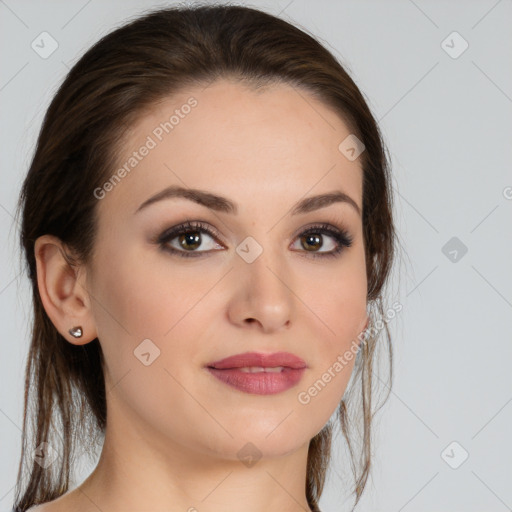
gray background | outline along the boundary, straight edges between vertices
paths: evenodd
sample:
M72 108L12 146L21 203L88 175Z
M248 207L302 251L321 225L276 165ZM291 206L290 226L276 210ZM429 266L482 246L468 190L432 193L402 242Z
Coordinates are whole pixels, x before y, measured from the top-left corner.
M399 300L404 309L391 324L395 354L396 372L390 399L377 415L373 473L358 511L504 511L512 508L512 371L512 171L512 1L324 1L286 0L278 2L253 1L250 5L275 13L311 32L334 52L360 87L380 125L391 155L398 231L406 254L404 264L394 275L395 286L388 303ZM0 0L1 76L0 80L1 130L0 258L1 384L0 391L0 510L10 510L20 447L24 363L27 351L31 310L27 277L21 275L13 215L20 184L29 164L45 109L68 69L89 46L114 27L143 10L170 2L75 0L47 2ZM349 510L352 500L347 498L342 482L351 475L341 445L320 504L323 512ZM31 47L31 43L45 30L59 43L56 51L44 60ZM465 40L470 46L459 56ZM469 456L461 465L465 451Z

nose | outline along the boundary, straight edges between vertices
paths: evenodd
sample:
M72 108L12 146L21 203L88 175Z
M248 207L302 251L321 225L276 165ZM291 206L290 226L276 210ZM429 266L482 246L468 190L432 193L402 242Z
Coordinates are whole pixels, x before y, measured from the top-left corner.
M292 319L295 309L293 285L290 281L290 273L286 271L284 263L275 258L271 258L268 252L264 251L252 264L239 258L231 275L233 286L233 292L228 305L228 317L231 322L240 327L255 329L265 333L269 333L291 328Z

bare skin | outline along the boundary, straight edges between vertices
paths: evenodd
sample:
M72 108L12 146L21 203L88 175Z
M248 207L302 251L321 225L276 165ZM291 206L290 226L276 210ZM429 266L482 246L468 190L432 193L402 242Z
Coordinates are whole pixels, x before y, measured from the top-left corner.
M257 92L242 84L222 79L205 88L191 88L167 99L141 118L126 142L121 165L152 136L158 144L98 202L99 222L94 258L76 274L66 268L61 241L45 234L36 241L38 281L43 304L54 325L70 343L84 344L98 337L104 354L108 419L103 450L97 467L81 485L52 502L30 509L39 512L196 511L209 512L239 508L245 512L282 511L309 511L305 491L308 446L311 439L324 427L342 398L353 369L354 358L307 404L299 402L298 393L307 391L355 341L367 324L365 262L361 214L348 202L337 202L308 213L290 215L294 205L304 198L335 191L345 192L362 210L362 172L359 159L350 162L337 147L351 132L335 112L303 91L299 93L288 85L277 85ZM304 359L308 366L299 385L278 394L260 395L242 392L217 380L204 368L207 363L245 351L290 352ZM169 252L151 240L165 230L187 220L203 222L216 233L216 239L200 230L201 245L192 250L201 255L187 258ZM237 203L237 214L211 210L184 198L164 199L135 212L145 200L171 185L208 191ZM347 231L354 241L334 257L324 256L339 244L329 233L320 234L321 247L301 234L319 222ZM198 104L158 141L152 131L193 95ZM133 353L145 338L159 348L161 354L146 367ZM264 251L249 264L235 250L250 235ZM249 468L237 454L249 442L256 447L261 458ZM83 338L74 339L67 330L76 325L83 326ZM176 237L164 245L184 252Z

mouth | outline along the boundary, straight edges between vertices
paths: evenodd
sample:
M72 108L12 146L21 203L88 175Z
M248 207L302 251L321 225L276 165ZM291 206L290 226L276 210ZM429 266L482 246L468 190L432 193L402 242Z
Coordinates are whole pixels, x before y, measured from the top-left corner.
M242 354L238 354L209 364L205 368L220 381L229 386L245 393L264 395L281 393L297 385L307 367L306 363L300 358L290 353L282 352L271 354L250 352Z
M238 368L241 372L248 373L259 373L263 372L268 373L280 373L285 367L281 366L277 367L263 367L253 366L251 367L244 367Z
M301 369L307 366L304 360L293 354L286 352L279 352L268 354L256 352L245 352L247 353L237 354L208 364L207 367L219 369L242 368L248 369L255 368L272 369L281 368Z

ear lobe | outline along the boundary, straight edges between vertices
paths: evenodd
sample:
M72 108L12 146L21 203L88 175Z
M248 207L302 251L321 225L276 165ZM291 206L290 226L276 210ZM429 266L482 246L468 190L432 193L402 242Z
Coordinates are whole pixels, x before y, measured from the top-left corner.
M72 344L83 345L97 337L88 295L82 284L82 273L86 270L82 268L76 269L69 264L65 256L66 247L58 238L51 235L43 235L36 240L34 248L36 263L38 288L42 303L48 316L61 335ZM76 338L69 333L69 329L77 326L81 326L83 334L80 338Z

